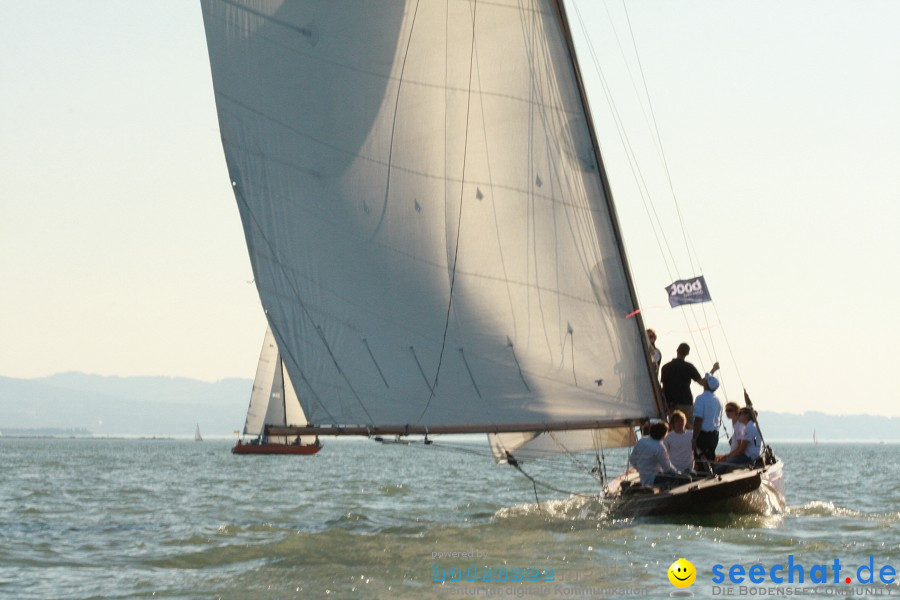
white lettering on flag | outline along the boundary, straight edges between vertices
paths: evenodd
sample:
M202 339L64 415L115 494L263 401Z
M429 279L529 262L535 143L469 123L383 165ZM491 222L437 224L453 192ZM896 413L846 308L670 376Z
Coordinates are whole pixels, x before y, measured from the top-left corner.
M699 303L711 301L711 297L703 276L699 276L691 279L677 281L665 288L667 292L670 305L673 308L681 305Z

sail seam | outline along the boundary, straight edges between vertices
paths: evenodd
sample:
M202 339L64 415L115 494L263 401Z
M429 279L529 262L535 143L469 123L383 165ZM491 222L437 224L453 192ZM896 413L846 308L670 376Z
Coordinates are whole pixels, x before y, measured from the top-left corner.
M516 355L513 342L507 337L507 345L511 352L516 365L518 370L519 375L527 391L532 392L525 377L518 359Z
M459 243L461 236L461 229L465 187L465 182L460 187L459 205L455 244L446 317L441 348L435 373L433 386L431 386L431 394L416 422L420 422L427 411L435 395L444 354L452 311L454 290L459 252ZM476 29L478 0L474 0L472 11L472 21L469 74L467 104L465 126L465 132L463 142L462 179L465 180L465 176L468 153L469 120L471 112L472 84L474 60L476 45Z
M418 12L419 2L417 0L410 25L410 30L406 45L402 64L400 70L400 76L397 83L397 92L395 100L390 136L388 147L387 169L384 199L380 217L369 239L373 240L377 237L384 222L388 208L394 148L394 140L399 112L400 101L400 97L404 82L403 77L407 62L412 39L415 29L416 17Z
M386 388L391 388L387 381L377 361L374 356L366 338L362 338L362 341L365 346L370 357L384 384Z
M418 367L420 373L426 385L429 388L432 398L434 394L434 389L427 376L426 375L413 346L410 346L409 349Z
M465 367L478 397L482 398L480 391L476 382L465 355L463 348L458 348L463 361Z
M246 199L238 186L234 185L235 196L253 222L259 232L259 235L270 249L272 261L281 268L294 292L294 297L297 301L301 310L305 316L314 326L319 335L321 341L331 357L338 371L342 376L348 387L370 420L373 419L361 401L360 397L339 365L319 325L313 320L309 310L300 293L293 278L288 276L292 270L287 267L283 261L279 259L275 245L266 235L262 226L251 209L250 204ZM282 354L286 354L299 369L299 363L290 350L290 346L285 347L283 344L278 346ZM320 406L332 420L336 421L310 385L310 389ZM301 377L309 384L309 380L304 377L302 370L300 370Z
M509 313L512 321L514 337L518 338L518 321L514 307L513 295L509 283L509 279L505 256L500 231L500 222L497 215L496 193L491 162L491 156L487 133L488 129L484 107L484 99L485 95L482 81L480 64L476 48L474 57L475 63L475 69L482 108L481 112L483 140L485 156L485 166L487 170L488 181L487 186L490 191L490 195L487 201L490 203L495 223L497 227L495 234L501 269L503 273L503 280L506 284L506 290L510 308Z
M374 420L366 408L359 395L350 381L347 375L341 367L328 342L320 325L316 324L315 327L321 340L333 362L335 367L346 383L350 391L356 399L370 421L374 422Z
M388 162L349 150L337 146L291 126L258 110L223 92L216 90L215 95L276 125L280 128L291 132L319 145L345 156L356 158L374 165L388 166ZM522 194L531 193L529 189L491 181L484 181L475 179L467 181L394 164L390 167L394 171L418 176L428 179L457 184L467 183L471 185L493 187L503 190ZM314 178L318 177L317 173L312 173L295 164L247 148L235 141L228 140L227 143L232 147L241 149L248 155L264 158L271 163L280 165ZM600 209L573 203L544 194L538 193L533 193L534 198L555 204L583 210L589 212L605 212Z

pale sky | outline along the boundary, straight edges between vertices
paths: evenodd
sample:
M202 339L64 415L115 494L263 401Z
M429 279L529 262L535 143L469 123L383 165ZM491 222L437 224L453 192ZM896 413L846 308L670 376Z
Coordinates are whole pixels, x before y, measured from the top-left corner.
M582 17L653 201L645 208L611 117L589 47L579 38L580 57L645 318L660 334L659 346L668 361L680 341L690 342L698 369L720 360L725 396L738 401L742 381L761 411L900 414L893 375L900 318L893 306L900 292L894 268L900 249L896 228L900 215L900 1L627 2L633 38L620 2L569 1L570 25L579 37ZM208 380L253 376L265 326L220 143L200 6L189 0L144 2L1 1L0 31L0 376L30 378L69 370L108 375L170 375ZM711 306L695 310L686 324L682 309L668 309L664 286L700 272L687 261L672 195L652 139L642 69L679 207L728 338ZM657 212L677 264L667 270L646 210ZM709 326L710 342L695 330Z

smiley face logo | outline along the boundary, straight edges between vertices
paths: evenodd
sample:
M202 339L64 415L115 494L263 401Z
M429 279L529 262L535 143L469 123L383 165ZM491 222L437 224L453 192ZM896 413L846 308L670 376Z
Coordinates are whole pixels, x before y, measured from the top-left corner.
M696 570L693 564L684 558L680 558L671 565L668 570L668 577L673 586L680 588L687 588L696 580Z

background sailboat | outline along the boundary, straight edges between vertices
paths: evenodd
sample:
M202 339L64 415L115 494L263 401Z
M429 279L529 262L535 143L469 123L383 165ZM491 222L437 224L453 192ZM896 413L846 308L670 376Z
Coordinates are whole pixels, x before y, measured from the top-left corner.
M232 451L237 454L290 454L309 455L317 453L321 447L316 437L302 438L298 436L269 436L264 429L268 426L303 426L308 424L289 377L284 369L283 362L271 330L267 329L264 339L245 423L243 434L255 437L247 444L240 439Z
M197 424L195 429L194 436L194 441L197 442L203 441L203 439L200 432L199 425L200 424Z

